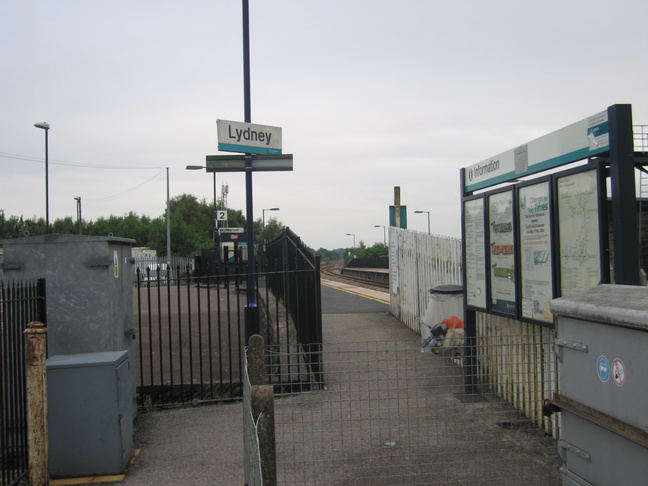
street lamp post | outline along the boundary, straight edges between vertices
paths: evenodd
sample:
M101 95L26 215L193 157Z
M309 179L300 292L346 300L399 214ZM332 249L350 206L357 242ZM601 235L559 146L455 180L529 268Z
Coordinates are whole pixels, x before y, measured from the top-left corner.
M415 213L419 213L419 214L423 213L427 213L428 231L429 235L430 233L430 211L424 211L420 210L422 211L414 211Z
M82 233L82 223L81 202L81 197L79 196L74 198L77 203L77 216L78 234L81 235Z
M213 209L214 231L214 243L217 244L218 233L217 220L217 194L216 177L216 173L214 170L213 175ZM193 165L187 165L185 170L197 170L206 169L207 171L207 166Z
M356 246L355 241L355 234L348 233L345 235L350 236L354 237L353 238L353 256L355 256L355 250Z
M264 250L265 250L266 239L265 230L265 211L277 211L281 209L279 208L265 208L267 209L262 209L262 235Z
M383 229L384 241L384 245L387 246L386 243L386 227L383 225L374 225L374 227L382 227Z
M171 274L171 246L170 223L170 196L169 173L169 169L170 168L166 167L166 181L167 185L166 208L166 240L167 262L167 278L170 278Z
M45 130L45 188L46 210L46 233L49 233L49 194L48 171L48 132L50 128L49 124L45 122L39 122L34 124L35 127Z

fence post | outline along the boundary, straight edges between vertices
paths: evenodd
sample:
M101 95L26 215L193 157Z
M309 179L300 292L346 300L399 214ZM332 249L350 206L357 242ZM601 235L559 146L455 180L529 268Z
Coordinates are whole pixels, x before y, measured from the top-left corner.
M49 486L48 455L47 391L46 382L46 337L47 329L41 322L31 321L23 332L26 340L26 378L27 400L28 444L29 478L30 486Z
M268 386L264 366L264 341L261 335L252 335L249 341L249 373L251 388L251 402L252 416L257 422L257 429L263 482L263 486L277 486L276 462L275 428L274 407L274 390L272 384Z

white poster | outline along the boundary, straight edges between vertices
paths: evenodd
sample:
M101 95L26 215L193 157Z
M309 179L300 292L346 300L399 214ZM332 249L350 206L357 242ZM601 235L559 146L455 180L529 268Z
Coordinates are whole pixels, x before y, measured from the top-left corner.
M480 198L464 202L464 232L466 255L466 304L470 306L486 309L487 304L486 293L486 271L487 265L485 247L484 210L484 200Z
M551 242L549 182L545 181L536 185L521 187L518 192L518 209L520 234L521 270L520 268L522 317L552 323L554 318L550 310L550 303L553 298L552 283L552 263Z
M560 274L561 296L566 296L598 285L601 280L601 257L599 237L599 218L597 174L596 169L561 177L557 181L558 227L560 242Z
M512 191L489 195L489 238L490 260L490 280L491 310L516 315L515 252L513 225L513 206Z

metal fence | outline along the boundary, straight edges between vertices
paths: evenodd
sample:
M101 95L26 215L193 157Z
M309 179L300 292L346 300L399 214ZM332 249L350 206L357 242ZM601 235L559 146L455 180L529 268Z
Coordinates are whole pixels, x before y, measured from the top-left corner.
M244 324L243 310L245 296L234 282L241 280L240 275L225 273L214 277L171 277L166 285L157 285L155 279L149 279L140 274L135 283L135 318L138 331L136 351L138 355L137 386L139 408L148 408L241 398L242 353Z
M25 341L23 332L29 322L34 321L45 323L45 279L24 282L4 282L0 280L0 374L2 382L0 388L0 451L2 459L1 477L2 485L14 484L28 475L27 413L26 406Z
M144 409L242 398L242 386L243 368L242 353L245 343L244 307L247 303L246 290L247 274L231 271L231 265L223 265L214 275L203 277L178 277L182 272L176 271L164 283L150 272L137 274L134 291L135 319L138 332L136 349L138 356L137 383L139 407ZM257 274L261 326L263 338L290 356L304 337L321 336L319 266L303 268L301 260L288 258L286 269ZM312 355L315 369L320 361ZM298 268L291 267L290 263L297 261Z
M272 345L277 352L284 353L289 356L297 352L300 345L307 343L311 346L311 352L305 357L312 362L308 365L311 372L319 375L321 359L316 355L313 343L322 343L321 283L320 278L320 258L312 253L308 247L287 227L283 232L266 245L265 251L261 255L266 282L261 282L259 289L265 306L266 321L263 336L267 345Z
M138 279L147 278L165 284L171 279L189 277L195 275L195 263L194 258L182 257L172 257L170 265L166 260L166 257L145 257L141 256L132 258L132 280L136 283Z
M275 413L278 484L291 485L348 485L449 485L560 485L560 461L556 441L551 437L552 419L536 419L532 411L540 408L547 393L556 387L557 375L549 373L539 374L530 382L523 381L530 364L517 350L526 337L516 338L518 346L514 348L503 342L481 341L476 349L477 361L476 376L466 378L461 349L446 355L421 353L418 341L326 344L321 356L325 379L320 382L302 366L302 389L276 386ZM283 368L275 365L269 359L268 371L273 384L284 382ZM535 341L526 343L552 353L552 344ZM520 393L500 384L510 382L522 384ZM493 356L507 356L496 369L491 361ZM467 392L467 380L478 385ZM308 353L307 347L302 347L300 354ZM299 363L299 356L293 356L293 363ZM493 383L492 373L499 374ZM298 370L292 370L292 381Z

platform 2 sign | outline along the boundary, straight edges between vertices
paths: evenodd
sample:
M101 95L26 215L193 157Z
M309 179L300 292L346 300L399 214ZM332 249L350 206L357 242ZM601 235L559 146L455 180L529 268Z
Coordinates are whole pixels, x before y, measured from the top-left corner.
M248 154L271 155L278 155L282 154L282 129L278 127L253 124L218 119L217 124L218 146L218 151L234 152Z

